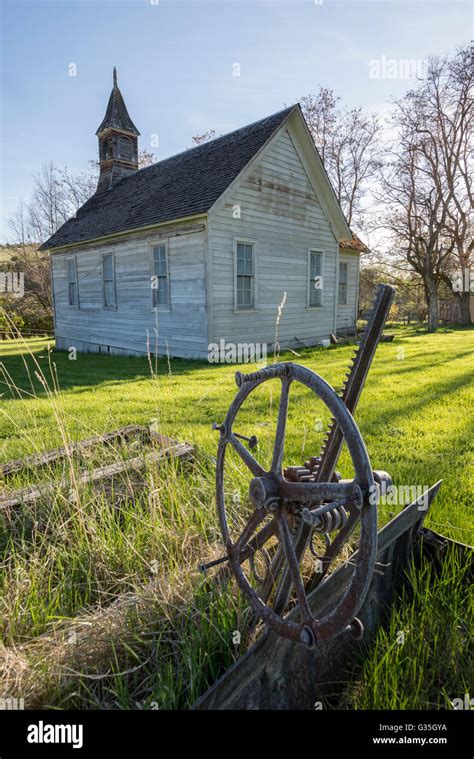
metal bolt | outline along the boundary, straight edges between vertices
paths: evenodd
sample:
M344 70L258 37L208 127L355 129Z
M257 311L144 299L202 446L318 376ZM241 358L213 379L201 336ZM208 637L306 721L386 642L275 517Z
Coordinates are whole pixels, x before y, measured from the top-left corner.
M301 643L310 649L314 648L315 642L315 637L313 632L310 627L305 625L301 630L300 639Z
M364 632L364 626L360 619L355 617L351 623L344 629L349 633L353 640L361 640L363 636Z
M269 511L273 512L277 511L280 505L280 501L279 498L275 497L272 497L268 498L264 505Z
M357 509L361 510L363 506L364 502L364 495L362 490L358 484L356 483L353 488L353 501Z
M249 443L249 448L251 449L255 448L258 444L258 439L254 434L250 437L245 436L241 434L234 432L235 437L236 437L246 441Z

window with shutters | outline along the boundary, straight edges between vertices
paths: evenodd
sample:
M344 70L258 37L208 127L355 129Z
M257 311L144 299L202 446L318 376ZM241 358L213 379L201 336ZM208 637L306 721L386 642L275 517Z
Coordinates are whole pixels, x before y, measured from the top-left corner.
M323 300L323 261L324 257L322 252L311 250L309 252L309 290L308 305L311 307L317 307L322 306Z
M115 308L116 306L115 268L113 254L105 254L102 258L103 293L104 305L107 308Z
M348 279L348 263L340 262L339 267L339 292L338 301L339 305L347 305Z
M153 307L169 307L169 286L168 265L166 244L161 244L152 247L152 266L153 270L152 279L152 301Z
M255 243L246 241L236 241L235 259L236 263L235 269L236 275L235 287L236 291L236 309L251 309L255 307Z
M77 270L77 261L75 256L67 259L67 271L68 291L68 295L69 305L78 307L79 303L78 289Z

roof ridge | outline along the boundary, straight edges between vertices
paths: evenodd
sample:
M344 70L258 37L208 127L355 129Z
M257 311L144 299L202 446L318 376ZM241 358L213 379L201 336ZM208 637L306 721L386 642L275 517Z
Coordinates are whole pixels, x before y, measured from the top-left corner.
M290 112L300 104L296 103L295 104L267 116L245 125L237 128L220 136L178 152L137 170L141 173L153 168L165 162L179 157L187 153L208 147L216 143L220 140L230 137L234 134L258 125L265 121L272 119L287 111ZM128 175L119 181L123 181L129 179L132 175Z

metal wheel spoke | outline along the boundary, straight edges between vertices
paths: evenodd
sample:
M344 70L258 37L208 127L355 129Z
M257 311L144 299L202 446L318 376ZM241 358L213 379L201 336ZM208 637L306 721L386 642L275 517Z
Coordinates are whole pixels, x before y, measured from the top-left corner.
M244 527L240 535L234 544L233 549L237 554L241 552L247 546L250 539L260 523L261 523L266 516L266 513L264 509L256 509L251 515ZM254 550L253 547L248 550Z
M292 581L300 607L301 614L303 620L308 620L312 618L302 578L300 572L298 560L296 556L288 524L284 513L281 512L278 519L281 543L287 562Z
M241 549L239 559L241 564L248 558L251 552L254 552L261 548L277 531L277 526L274 518L273 520L263 527L249 540L248 544Z
M263 546L277 531L277 527L276 520L272 519L273 520L266 525L254 536L250 542L250 544L254 550L256 550Z
M306 591L308 594L317 587L326 575L331 565L338 555L355 528L359 519L360 514L355 507L354 507L345 526L339 531L327 549L325 553L321 558L323 564L323 568L322 572L316 573L309 579L306 585Z
M291 380L287 378L283 378L282 383L279 408L277 425L276 429L273 455L271 467L271 471L276 474L281 474L284 452L285 434L288 409L289 391Z
M269 570L265 582L263 583L259 594L263 601L267 601L270 595L276 581L281 571L285 557L283 549L280 542L272 558Z
M245 464L255 477L263 477L266 473L265 471L252 455L236 437L231 433L229 437L229 442Z

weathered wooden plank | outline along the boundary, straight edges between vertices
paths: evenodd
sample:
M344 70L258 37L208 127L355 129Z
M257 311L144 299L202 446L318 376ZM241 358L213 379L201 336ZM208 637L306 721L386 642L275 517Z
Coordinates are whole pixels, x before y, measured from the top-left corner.
M194 446L187 443L175 443L170 441L169 445L165 445L163 436L162 450L142 456L136 457L91 470L80 474L76 478L76 484L83 485L89 484L112 478L118 475L133 471L143 470L147 465L161 461L165 458L187 458L194 452ZM19 489L13 492L10 496L0 499L0 511L36 502L41 498L52 494L66 488L71 488L72 484L70 477L63 477L59 481L44 483L38 486Z
M149 430L146 426L136 425L129 425L120 429L99 435L45 452L33 454L21 459L14 460L0 465L0 476L10 475L25 469L36 469L50 464L57 461L100 445L110 445L114 443L119 439L127 441L134 437L149 437Z
M199 710L256 709L312 709L315 701L334 690L334 683L340 681L345 668L356 650L360 648L361 642L355 641L344 633L332 640L318 645L312 650L284 639L270 631L263 634L254 646L229 669L192 707ZM378 566L365 601L358 615L368 633L375 630L395 591L397 577L411 555L413 533L419 529L441 484L438 482L379 531L377 553ZM350 559L326 579L309 595L308 602L313 615L320 616L332 608L348 584L354 570L355 552ZM299 610L297 606L288 615L290 619L298 619Z

